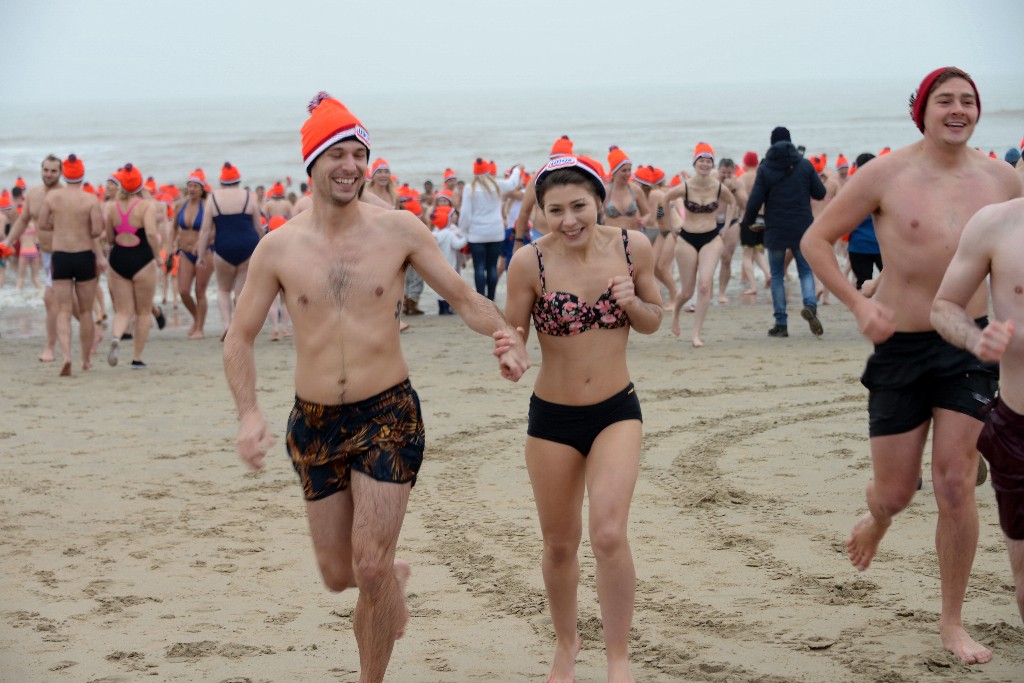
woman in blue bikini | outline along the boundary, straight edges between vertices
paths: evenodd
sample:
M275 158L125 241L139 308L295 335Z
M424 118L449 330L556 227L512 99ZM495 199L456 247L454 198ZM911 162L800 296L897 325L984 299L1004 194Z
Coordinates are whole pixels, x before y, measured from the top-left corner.
M543 211L550 232L513 256L508 270L506 318L512 326L528 330L531 316L538 332L542 361L530 403L526 456L543 538L542 570L556 637L550 680L573 680L575 659L581 645L577 627L578 550L582 535L582 504L585 491L589 496L589 534L597 565L597 583L610 681L630 681L628 640L634 605L636 576L627 535L629 509L638 471L642 434L640 406L625 363L629 328L648 335L658 330L663 313L651 244L641 233L598 224L599 209L607 198L599 163L585 157L568 156L551 160L536 176L535 189L539 208Z
M207 194L205 187L205 175L202 169L197 169L189 175L185 197L174 217L175 242L179 259L179 271L178 278L179 294L186 308L193 317L193 323L187 335L192 339L204 338L204 328L208 307L206 292L213 268L212 259L199 266L198 249L199 236L204 219ZM195 293L193 299L193 282Z

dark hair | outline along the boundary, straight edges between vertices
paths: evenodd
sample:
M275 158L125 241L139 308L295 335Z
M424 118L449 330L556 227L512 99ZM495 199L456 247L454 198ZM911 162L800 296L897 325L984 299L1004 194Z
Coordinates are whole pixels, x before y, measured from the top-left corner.
M11 193L13 199L17 199L21 198L24 194L24 190L20 187L16 187L12 188Z
M736 165L734 161L730 158L722 158L718 164L719 168L728 167L735 167Z
M56 161L58 164L60 170L62 170L63 163L60 158L53 154L48 154L44 159L41 165L49 161Z
M543 196L550 187L568 185L579 185L587 187L594 196L596 202L599 206L603 203L599 200L603 189L598 180L585 171L569 167L556 170L543 176L540 182L535 185L535 192L538 204L543 211L544 207Z
M871 153L862 153L856 158L855 163L856 167L859 169L861 168L871 160L875 158L875 155Z

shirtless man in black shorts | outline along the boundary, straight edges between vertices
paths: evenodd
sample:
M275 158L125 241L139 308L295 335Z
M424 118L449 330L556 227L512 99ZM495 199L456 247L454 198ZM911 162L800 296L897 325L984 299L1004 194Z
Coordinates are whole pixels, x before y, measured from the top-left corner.
M418 397L408 381L409 370L400 348L399 325L406 267L414 267L475 332L493 336L503 376L517 381L529 366L521 335L509 327L493 303L474 293L446 262L428 228L409 212L378 208L358 200L364 186L370 138L358 120L338 101L321 92L310 105L311 116L302 127L302 151L306 168L313 180L313 206L262 239L252 256L248 278L225 339L223 364L239 412L238 453L250 467L259 469L274 439L257 404L253 342L262 328L272 301L282 289L293 320L296 353L295 386L296 401L288 423L287 449L301 480L315 553L324 582L334 592L357 586L359 593L353 620L363 683L382 681L397 637L402 635L408 616L403 592L410 565L394 555L411 488L422 460L424 442Z
M984 362L1000 362L999 394L986 416L986 422L978 441L978 448L988 461L1016 588L1016 600L1019 612L1024 621L1024 335L1024 293L1020 284L1024 278L1024 198L982 208L968 223L963 232L955 255L944 277L932 307L931 320L935 328L949 343L969 351ZM983 331L977 327L967 309L972 297L989 275L995 319Z
M931 306L967 221L982 207L1021 196L1021 185L1008 165L979 153L967 145L982 110L977 89L967 73L947 66L926 75L913 100L911 115L924 137L920 141L875 159L856 173L806 233L801 246L824 285L852 310L862 333L876 345L861 381L869 388L869 429L874 477L866 489L868 512L855 524L847 543L848 556L856 569L867 570L894 516L906 507L914 495L928 432L932 426L932 478L938 511L936 538L942 600L939 628L943 646L967 664L988 662L993 653L968 635L962 621L962 608L980 531L974 491L978 468L977 439L982 427L981 412L994 393L997 374L972 355L943 341L930 322ZM876 233L886 268L873 298L865 298L840 271L832 244L873 213ZM987 289L981 285L969 296L966 311L982 327L988 310Z

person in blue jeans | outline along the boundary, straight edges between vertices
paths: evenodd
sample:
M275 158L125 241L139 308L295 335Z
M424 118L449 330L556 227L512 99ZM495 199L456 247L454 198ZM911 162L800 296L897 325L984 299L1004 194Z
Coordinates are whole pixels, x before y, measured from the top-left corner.
M785 254L787 250L792 252L798 269L803 305L801 316L808 322L811 332L817 336L823 335L823 328L817 316L817 302L813 272L800 250L800 240L813 221L809 199L823 199L827 191L813 166L792 143L788 129L778 126L771 133L771 146L757 172L741 225L750 229L763 204L765 219L764 236L771 274L771 289L775 325L767 332L770 337L788 337L788 322L784 281Z

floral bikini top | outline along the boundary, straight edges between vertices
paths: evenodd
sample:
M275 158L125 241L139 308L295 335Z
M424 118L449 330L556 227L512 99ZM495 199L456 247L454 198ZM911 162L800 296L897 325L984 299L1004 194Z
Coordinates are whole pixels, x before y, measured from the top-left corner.
M535 302L532 312L533 321L537 332L554 336L573 336L592 329L615 329L626 326L629 322L626 314L611 297L611 288L607 289L592 305L581 300L577 295L567 292L547 292L542 253L535 242L532 246L537 254L542 292L541 297ZM622 238L626 261L628 265L630 277L634 278L634 266L632 262L627 231L622 229Z

